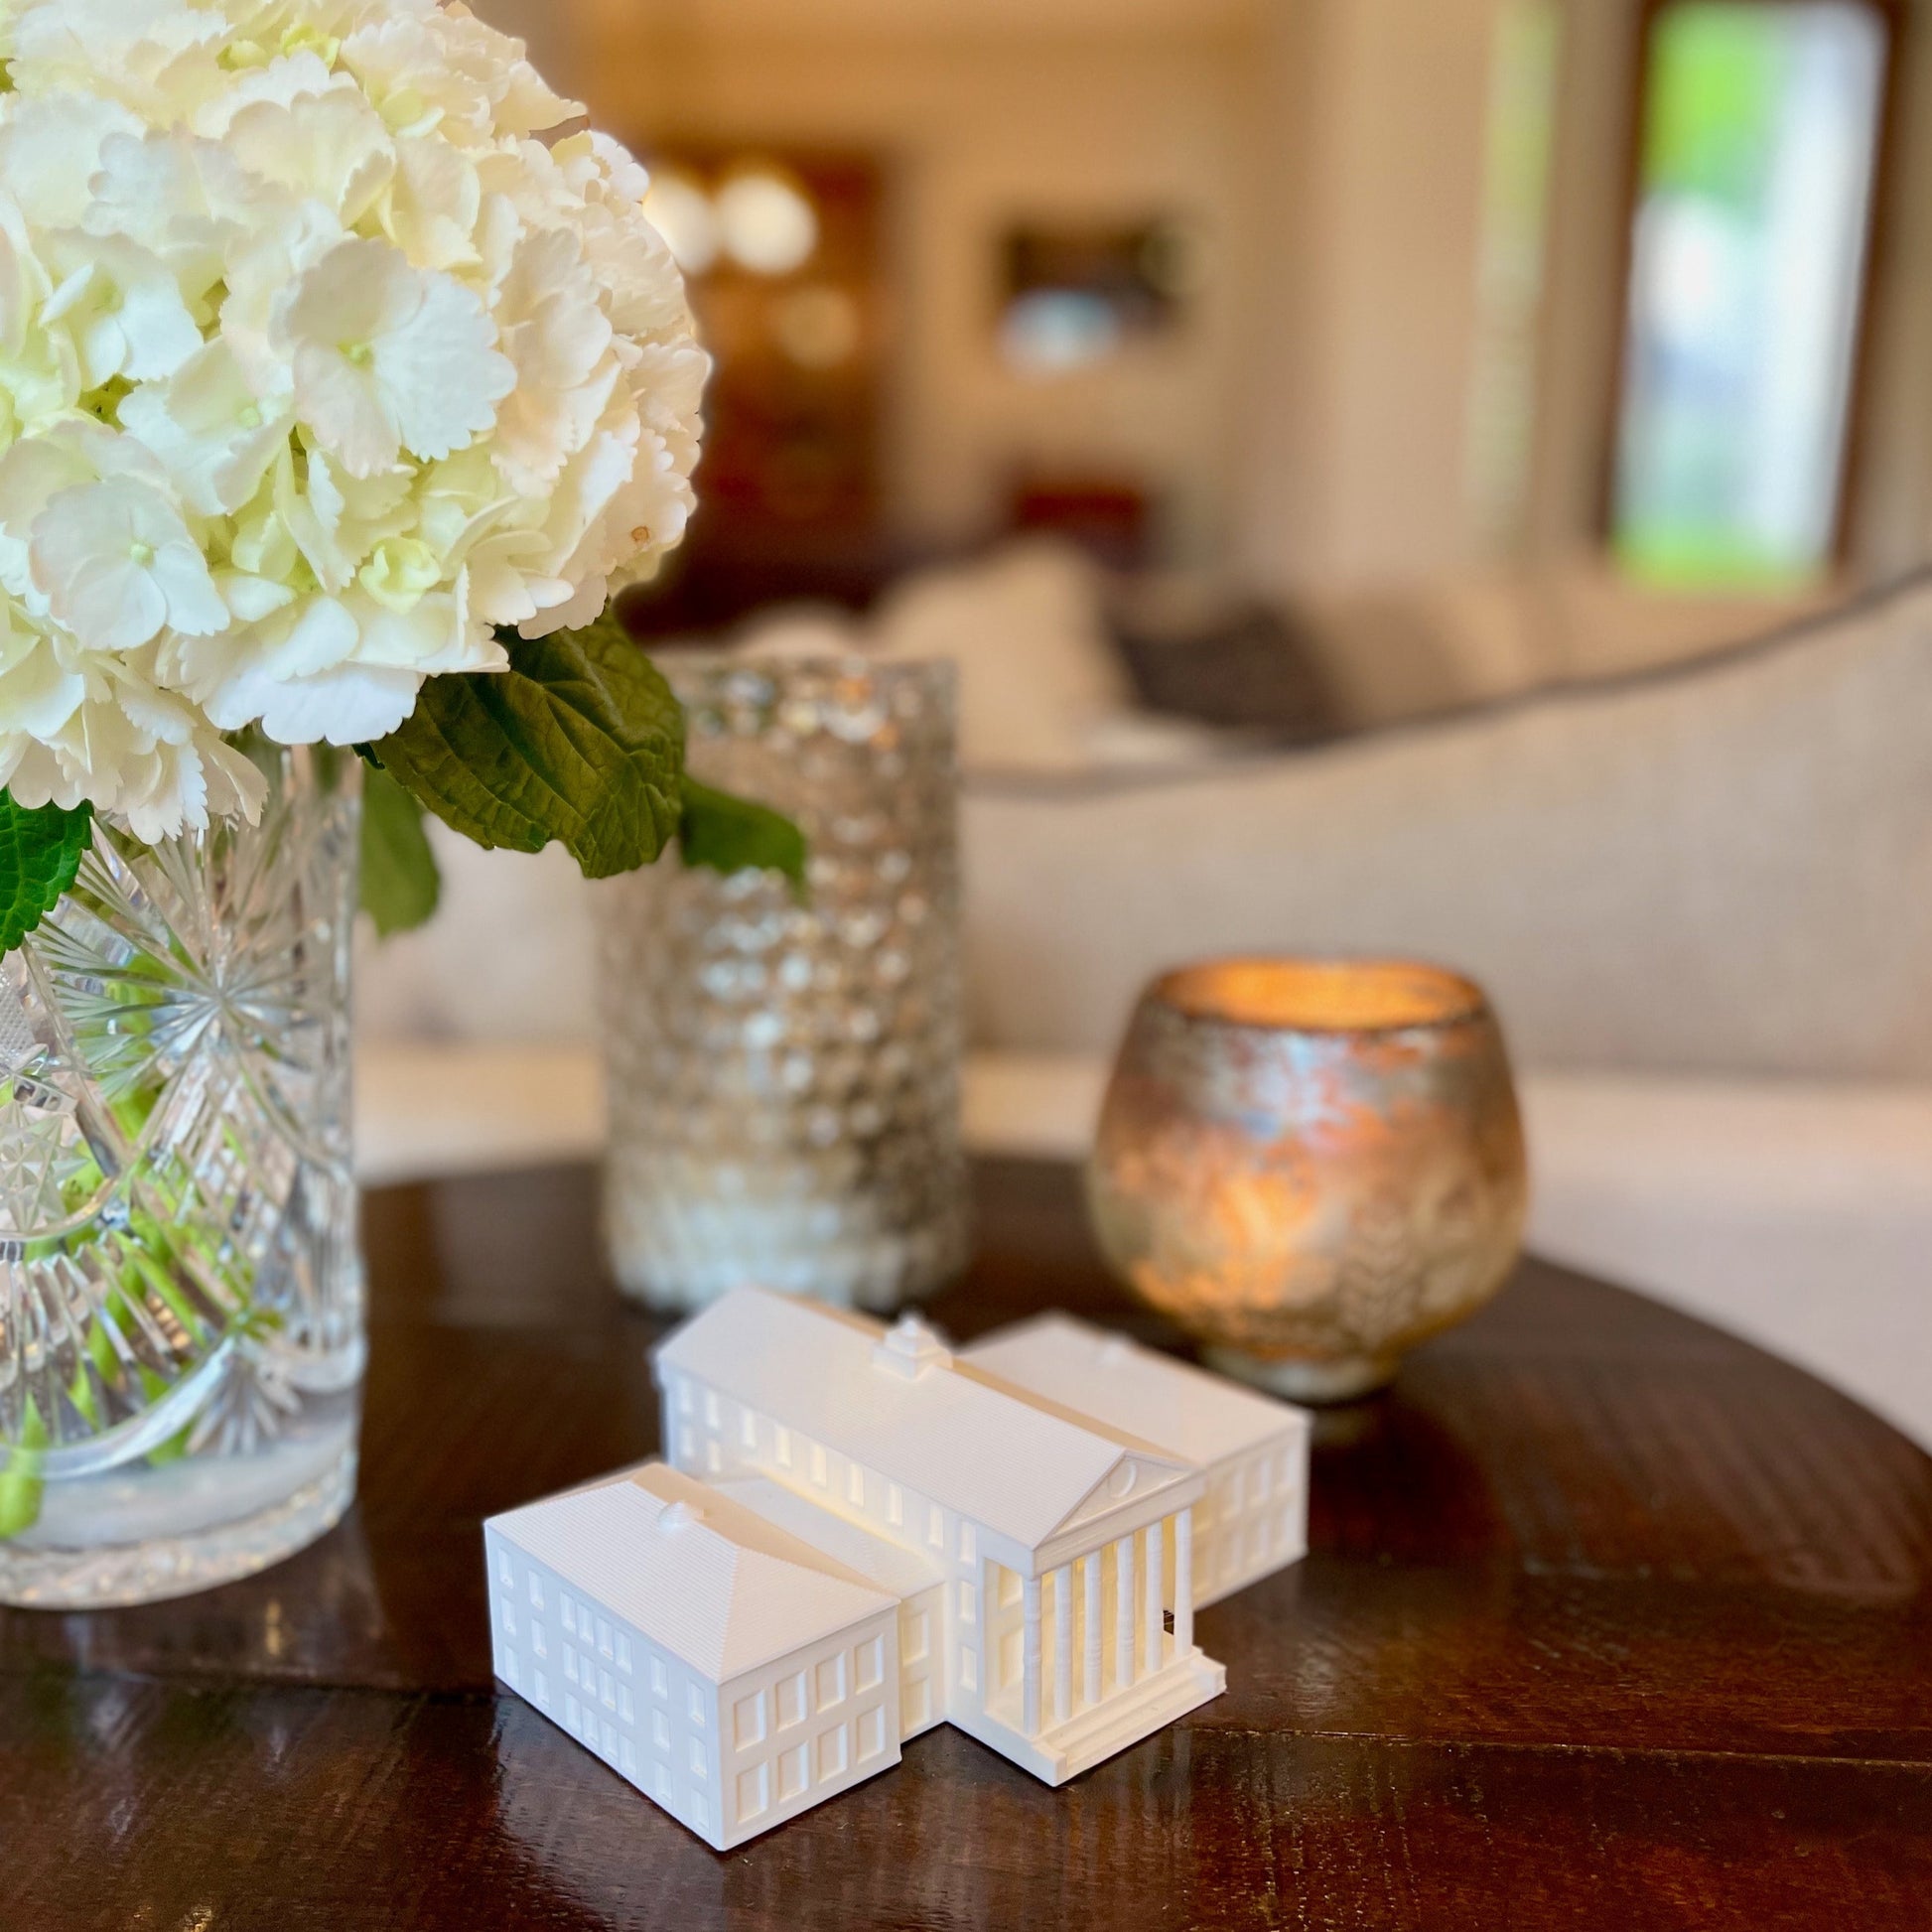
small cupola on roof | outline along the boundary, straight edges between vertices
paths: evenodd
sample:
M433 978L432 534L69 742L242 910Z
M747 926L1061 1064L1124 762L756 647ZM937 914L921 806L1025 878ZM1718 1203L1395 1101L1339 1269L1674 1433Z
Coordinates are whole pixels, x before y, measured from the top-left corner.
M899 1319L887 1334L873 1346L873 1359L877 1367L907 1380L915 1380L931 1370L952 1367L953 1355L937 1334L914 1314L908 1312Z

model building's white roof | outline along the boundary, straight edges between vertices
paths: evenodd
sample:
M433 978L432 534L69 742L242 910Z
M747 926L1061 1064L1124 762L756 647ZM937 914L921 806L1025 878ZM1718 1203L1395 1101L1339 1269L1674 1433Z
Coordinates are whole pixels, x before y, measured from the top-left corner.
M786 1426L1028 1549L1044 1543L1117 1468L1130 1461L1162 1481L1183 1479L1188 1472L1153 1444L1013 1385L980 1368L957 1362L914 1325L903 1324L889 1337L877 1323L816 1304L748 1288L735 1290L692 1318L659 1346L659 1362L723 1391Z
M1148 1439L1200 1468L1307 1426L1304 1413L1188 1364L1063 1314L1050 1314L1003 1328L962 1350L962 1358L1017 1385Z
M888 1540L774 1480L760 1475L712 1480L710 1487L821 1551L841 1565L897 1597L905 1598L941 1581L945 1573L922 1553Z
M896 1600L835 1560L718 1490L655 1462L606 1483L546 1499L490 1519L486 1526L704 1677L720 1684L894 1606Z

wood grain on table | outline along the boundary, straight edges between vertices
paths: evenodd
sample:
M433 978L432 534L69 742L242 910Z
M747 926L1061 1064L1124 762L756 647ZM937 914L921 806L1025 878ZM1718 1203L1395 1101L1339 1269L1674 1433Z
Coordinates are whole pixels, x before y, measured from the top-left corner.
M1057 1792L946 1727L911 1741L900 1766L728 1857L713 1854L489 1677L481 1517L653 1451L657 1417L645 1351L659 1327L618 1304L596 1246L594 1177L574 1169L402 1187L369 1197L372 1344L360 1502L323 1544L262 1577L178 1604L89 1616L0 1611L0 1932L360 1932L360 1928L949 1928L1932 1926L1932 1459L1805 1374L1649 1302L1531 1262L1492 1310L1415 1356L1389 1397L1321 1422L1308 1563L1200 1614L1197 1640L1229 1667L1226 1697ZM1049 1305L1176 1340L1120 1299L1091 1256L1068 1170L1000 1163L979 1170L981 1258L932 1313L959 1338Z

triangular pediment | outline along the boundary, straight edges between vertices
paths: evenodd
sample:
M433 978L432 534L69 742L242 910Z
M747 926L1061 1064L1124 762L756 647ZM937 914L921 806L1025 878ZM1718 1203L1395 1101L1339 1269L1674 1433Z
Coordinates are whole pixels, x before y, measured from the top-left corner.
M1054 1536L1110 1514L1160 1489L1173 1484L1193 1473L1185 1463L1139 1452L1124 1450L1117 1462L1055 1529Z

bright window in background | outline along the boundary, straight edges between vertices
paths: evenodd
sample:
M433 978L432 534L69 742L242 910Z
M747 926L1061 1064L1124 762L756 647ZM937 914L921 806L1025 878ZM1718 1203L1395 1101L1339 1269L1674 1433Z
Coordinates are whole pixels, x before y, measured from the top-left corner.
M1628 325L1617 438L1612 539L1616 556L1634 576L1687 588L1777 588L1801 583L1830 566L1839 522L1889 45L1885 14L1868 0L1671 0L1653 13L1646 52Z

